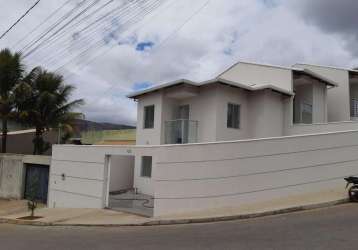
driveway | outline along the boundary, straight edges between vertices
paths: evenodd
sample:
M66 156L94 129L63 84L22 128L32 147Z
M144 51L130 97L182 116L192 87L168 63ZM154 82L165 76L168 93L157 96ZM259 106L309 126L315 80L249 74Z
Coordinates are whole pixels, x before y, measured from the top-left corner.
M320 249L324 250L337 249L357 249L358 243L357 233L358 229L358 204L348 204L325 209L269 217L249 220L203 224L171 226L138 227L104 228L90 227L86 228L56 227L35 227L0 224L0 239L1 249L18 250L33 248L38 250L47 249L129 249L253 249Z

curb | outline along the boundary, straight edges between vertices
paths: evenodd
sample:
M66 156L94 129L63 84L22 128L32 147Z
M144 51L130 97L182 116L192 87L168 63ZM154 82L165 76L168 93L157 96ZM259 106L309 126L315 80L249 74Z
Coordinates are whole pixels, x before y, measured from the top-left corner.
M337 201L327 202L318 204L299 206L257 213L237 215L226 216L222 216L206 218L185 219L161 220L155 220L147 222L136 223L122 224L65 224L57 222L51 222L29 221L14 219L0 218L0 224L12 224L16 225L37 226L45 226L68 227L123 227L146 226L151 226L174 225L192 224L207 223L220 222L240 220L257 218L284 214L317 209L335 206L344 204L348 203L349 199L342 199Z

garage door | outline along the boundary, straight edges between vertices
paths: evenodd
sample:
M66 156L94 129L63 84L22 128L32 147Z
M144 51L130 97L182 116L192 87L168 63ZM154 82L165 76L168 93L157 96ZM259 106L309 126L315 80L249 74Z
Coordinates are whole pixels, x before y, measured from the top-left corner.
M43 203L47 203L48 186L49 176L49 166L41 165L30 164L26 164L25 190L25 193L24 198L26 199L30 199L34 196L37 200L43 202Z

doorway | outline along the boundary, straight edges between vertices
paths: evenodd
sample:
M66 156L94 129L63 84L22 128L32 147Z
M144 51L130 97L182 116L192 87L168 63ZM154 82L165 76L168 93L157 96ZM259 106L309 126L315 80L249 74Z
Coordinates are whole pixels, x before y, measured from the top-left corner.
M135 156L130 156L112 155L108 157L108 192L107 207L113 210L127 212L150 217L153 213L152 202L152 197L138 193L134 186L134 178L135 160Z

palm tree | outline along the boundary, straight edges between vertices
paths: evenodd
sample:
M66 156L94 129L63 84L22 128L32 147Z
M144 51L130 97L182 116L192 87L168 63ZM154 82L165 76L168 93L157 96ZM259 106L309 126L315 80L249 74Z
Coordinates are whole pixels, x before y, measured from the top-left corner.
M0 51L0 117L2 121L2 153L6 153L7 143L8 120L14 118L14 110L16 106L16 99L14 96L15 90L18 85L21 81L23 77L24 71L24 66L21 61L21 53L13 53L8 49L4 49Z
M33 141L34 145L34 154L42 154L49 149L49 144L43 140L44 133L52 128L56 128L61 127L70 130L74 120L81 117L83 114L73 112L74 109L85 102L81 99L69 101L70 97L74 90L74 86L65 84L62 76L39 68L35 68L30 75L31 75L18 89L18 95L23 98L19 105L20 114L19 116L21 120L25 121L28 125L33 126L36 130L35 136Z

